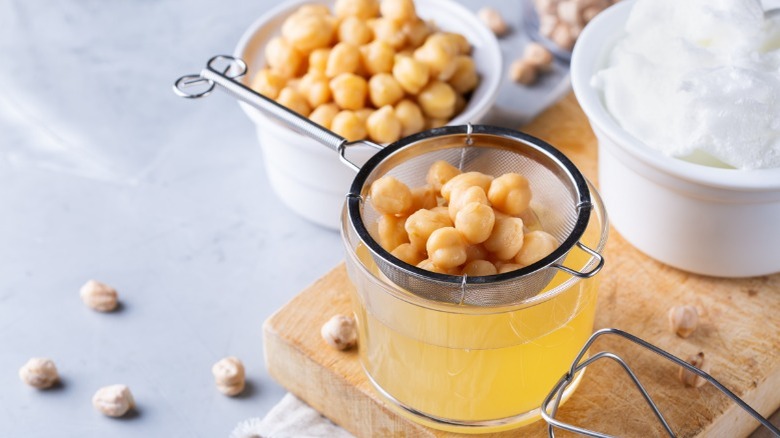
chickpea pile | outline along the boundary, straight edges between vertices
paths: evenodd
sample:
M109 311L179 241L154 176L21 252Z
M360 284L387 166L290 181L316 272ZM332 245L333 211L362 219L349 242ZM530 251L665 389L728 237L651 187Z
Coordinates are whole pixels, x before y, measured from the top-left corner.
M466 96L478 86L479 79L469 43L461 34L440 31L432 24L417 17L413 0L336 0L333 15L326 5L307 4L302 6L283 22L280 35L270 40L265 48L265 58L268 66L257 73L250 84L254 90L352 141L368 138L379 143L389 143L422 130L442 126L466 106Z
M431 166L427 174L425 186L411 189L393 176L385 176L373 182L370 188L370 202L381 215L377 224L377 236L381 246L403 262L434 272L453 275L483 276L509 272L533 264L553 252L559 244L555 237L542 230L530 206L532 195L528 180L518 173L507 173L497 177L477 172L462 172L445 161L438 161Z

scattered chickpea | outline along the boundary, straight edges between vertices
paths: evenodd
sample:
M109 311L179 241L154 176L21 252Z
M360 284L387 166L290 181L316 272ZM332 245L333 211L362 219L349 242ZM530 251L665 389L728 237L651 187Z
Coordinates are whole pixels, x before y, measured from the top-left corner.
M321 329L321 335L325 342L332 347L339 350L346 350L353 347L357 344L357 330L355 318L353 316L335 315L324 324Z
M116 309L118 305L118 293L114 288L104 283L94 280L88 280L80 289L80 296L82 300L86 305L94 310L101 312L110 312Z
M241 393L245 387L245 369L243 363L236 357L231 356L221 359L212 366L212 372L218 390L222 393L229 396L235 396Z
M31 358L19 369L19 376L22 381L28 385L38 389L44 389L49 388L55 384L59 379L58 371L53 361L47 358Z
M510 77L516 82L525 85L531 85L537 80L538 74L537 68L527 60L521 58L521 59L514 60L510 66Z
M687 305L685 306L675 306L670 309L668 313L669 326L672 332L683 338L687 338L697 329L699 316L695 307Z
M540 44L535 42L527 43L522 57L541 72L546 72L550 71L552 67L553 57L552 53L547 48Z
M679 379L685 386L697 388L703 386L706 382L706 380L697 374L690 371L685 368L681 367L678 375ZM687 362L705 373L710 373L710 363L707 361L703 352L700 352L687 358L686 362Z
M500 37L504 35L508 32L508 26L500 13L495 9L488 7L484 7L478 11L478 17L495 35Z
M94 408L105 415L112 417L120 417L124 415L129 411L135 407L135 402L131 392L127 386L122 384L116 384L101 388L95 393L92 399L92 403Z

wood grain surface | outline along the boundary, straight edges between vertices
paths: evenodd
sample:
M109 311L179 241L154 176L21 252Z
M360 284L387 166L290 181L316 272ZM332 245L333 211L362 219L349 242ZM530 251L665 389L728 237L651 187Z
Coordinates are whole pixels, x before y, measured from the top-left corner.
M674 269L648 258L612 230L605 252L607 263L602 273L595 328L614 327L631 332L680 357L704 351L712 365L711 374L764 415L769 415L780 407L780 275L734 280L698 276ZM444 437L456 435L425 428L395 414L378 398L360 366L356 352L338 352L327 347L318 334L321 325L335 313L350 313L349 282L341 264L300 294L265 322L264 331L267 368L277 381L323 414L359 437L376 436ZM677 379L678 368L668 362L616 338L597 341L592 351L610 350L626 358L679 436L739 437L748 435L759 424L708 385L698 389L686 388ZM615 364L601 361L590 366L575 394L561 409L559 419L613 435L651 437L665 435L627 376ZM596 140L574 97L570 95L522 129L549 142L567 154L589 179L597 183ZM687 339L678 338L668 330L666 315L670 306L690 303L698 307L703 315L699 328ZM513 431L482 436L546 436L546 426L540 422Z

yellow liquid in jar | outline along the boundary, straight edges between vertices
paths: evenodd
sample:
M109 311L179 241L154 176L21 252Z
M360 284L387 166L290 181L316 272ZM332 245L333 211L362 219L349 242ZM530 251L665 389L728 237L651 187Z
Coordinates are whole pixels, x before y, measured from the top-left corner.
M536 410L555 384L567 371L576 355L592 332L596 300L597 280L592 278L579 281L550 300L519 310L485 315L444 312L419 307L378 291L362 290L355 296L360 338L360 356L366 371L378 386L398 402L428 416L461 422L477 422L510 418ZM589 260L589 255L575 249L570 252L565 265L580 268ZM356 247L358 257L377 277L382 278L364 246ZM571 277L560 271L542 293L555 287ZM532 422L539 418L537 412L523 421L513 422L511 428ZM427 424L435 427L464 432L458 427L444 427L440 424ZM508 428L498 427L477 430L483 432Z

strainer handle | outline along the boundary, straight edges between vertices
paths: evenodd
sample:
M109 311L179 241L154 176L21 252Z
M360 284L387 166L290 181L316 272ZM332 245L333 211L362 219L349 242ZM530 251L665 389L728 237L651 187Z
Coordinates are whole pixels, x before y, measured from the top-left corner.
M603 267L605 261L603 256L598 252L590 248L578 241L576 244L579 248L592 256L598 261L596 265L588 271L577 271L562 265L563 264L552 264L551 266L579 278L590 278L597 274Z
M380 147L367 141L350 142L345 138L310 120L247 87L235 79L245 74L247 70L246 64L243 60L227 55L218 55L209 60L206 67L197 75L184 76L174 83L174 92L178 95L189 98L197 98L206 96L213 90L214 85L218 85L239 100L248 104L269 116L275 118L296 131L320 142L339 154L341 160L354 169L359 170L358 166L346 159L345 154L345 149L353 144L361 144L373 147ZM197 93L191 93L186 88L207 82L207 90Z

